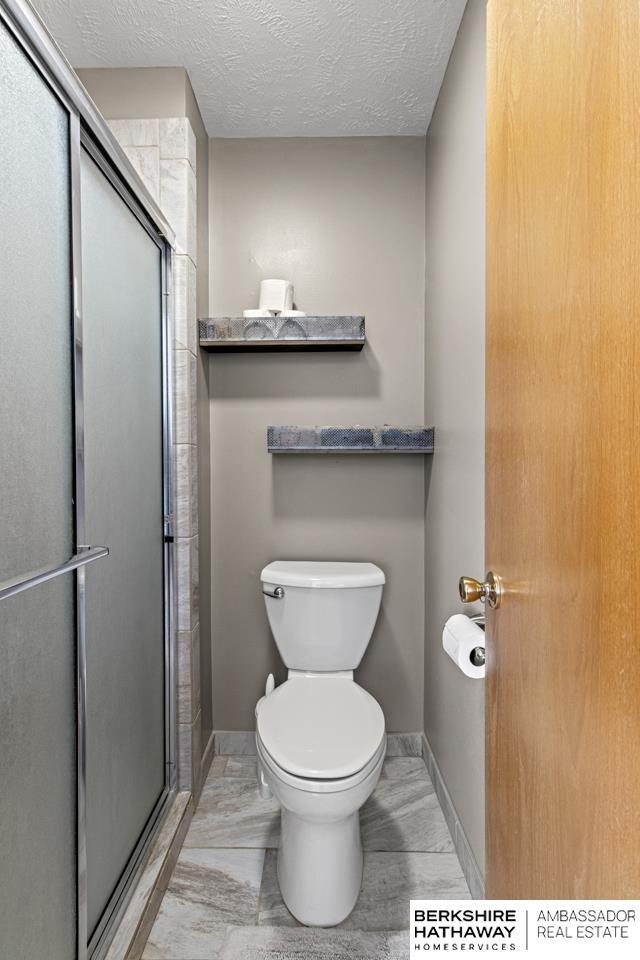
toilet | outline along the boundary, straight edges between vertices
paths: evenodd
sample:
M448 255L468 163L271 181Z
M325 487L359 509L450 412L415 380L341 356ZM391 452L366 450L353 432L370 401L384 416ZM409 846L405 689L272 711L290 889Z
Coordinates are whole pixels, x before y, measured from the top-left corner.
M376 788L386 751L385 721L381 706L353 678L371 638L378 614L386 576L373 563L276 561L263 568L261 579L269 623L282 660L288 669L288 679L259 701L256 710L256 738L259 776L282 806L282 826L277 868L280 888L286 907L303 925L334 926L346 918L355 906L361 886L363 858L358 811Z

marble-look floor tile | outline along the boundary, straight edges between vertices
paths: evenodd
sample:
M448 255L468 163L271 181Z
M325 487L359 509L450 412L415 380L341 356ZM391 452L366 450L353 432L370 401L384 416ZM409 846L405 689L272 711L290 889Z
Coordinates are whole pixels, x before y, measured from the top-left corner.
M224 777L236 777L246 779L252 779L255 781L257 777L256 766L256 757L241 757L231 756L227 758L227 762L224 773Z
M428 779L407 779L403 780L381 779L373 794L360 811L360 818L364 850L393 851L452 852L454 847L433 787Z
M410 899L468 899L470 895L456 854L365 852L362 885L358 901L352 913L339 925L339 929L382 930L406 930ZM258 924L273 926L301 926L287 909L281 895L277 878L277 850L267 850L259 899Z
M143 953L144 960L213 960L218 957L227 924L252 924L256 922L260 882L263 866L264 850L213 850L193 849L182 851Z
M208 776L211 778L219 777L223 775L226 767L228 757L214 756L210 768Z
M264 800L259 796L256 780L210 775L203 788L200 800L185 841L185 847L218 847L263 848L278 846L280 830L280 808L275 800Z
M250 756L256 756L256 744L254 731L217 731L215 734L215 753L221 755Z
M418 757L390 757L384 760L382 775L383 778L397 780L414 779L429 780L426 766L423 760Z
M387 734L387 744L386 757L392 757L401 756L418 757L422 757L422 739L421 734L415 733L406 733L402 734L396 733L394 734Z
M456 854L424 853L398 853L366 852L361 893L353 912L343 925L362 930L390 929L407 930L409 901L413 899L470 899L469 891Z
M228 777L246 779L253 779L255 782L257 778L256 765L256 758L251 756L215 756L211 769L210 776L214 778L223 776Z
M398 933L394 931L370 933L355 931L315 928L302 928L291 930L266 927L238 927L229 929L220 956L221 960L406 960L408 953L408 938L406 932Z

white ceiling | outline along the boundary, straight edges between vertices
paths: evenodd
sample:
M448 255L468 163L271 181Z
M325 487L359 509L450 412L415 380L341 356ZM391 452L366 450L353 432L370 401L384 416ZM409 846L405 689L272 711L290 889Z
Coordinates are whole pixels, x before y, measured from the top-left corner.
M221 137L391 135L421 135L426 132L466 0L32 0L72 65L81 67L183 66L187 68L209 135Z

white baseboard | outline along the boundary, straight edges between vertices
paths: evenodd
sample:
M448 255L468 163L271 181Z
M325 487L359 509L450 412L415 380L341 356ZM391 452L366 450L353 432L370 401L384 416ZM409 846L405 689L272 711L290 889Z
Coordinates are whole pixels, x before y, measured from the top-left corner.
M422 733L422 754L451 835L463 871L473 899L484 899L484 878L459 818L432 750L424 733Z

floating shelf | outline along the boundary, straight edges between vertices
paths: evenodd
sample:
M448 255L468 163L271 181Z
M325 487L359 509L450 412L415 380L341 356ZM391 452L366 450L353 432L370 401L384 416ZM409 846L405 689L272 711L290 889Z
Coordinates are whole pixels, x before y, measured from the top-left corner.
M267 431L267 441L268 451L273 454L312 453L326 454L347 453L377 453L432 454L434 449L434 428L421 426L405 427L384 425L371 427L361 426L344 427L340 426L288 426L268 426Z
M202 348L210 352L293 351L361 350L365 342L365 316L308 316L292 318L266 317L262 318L226 317L199 320L199 341Z

